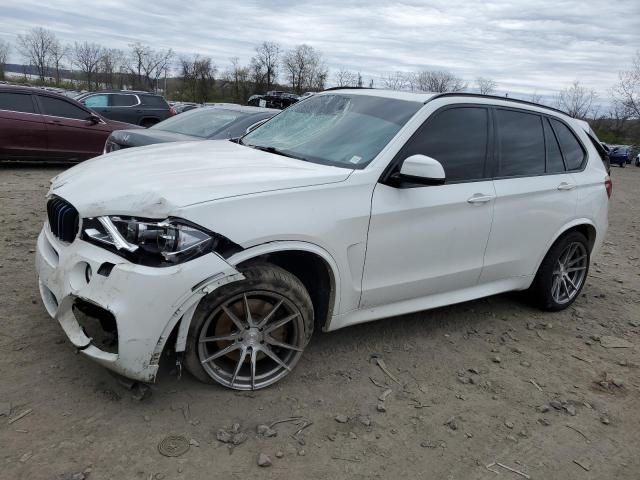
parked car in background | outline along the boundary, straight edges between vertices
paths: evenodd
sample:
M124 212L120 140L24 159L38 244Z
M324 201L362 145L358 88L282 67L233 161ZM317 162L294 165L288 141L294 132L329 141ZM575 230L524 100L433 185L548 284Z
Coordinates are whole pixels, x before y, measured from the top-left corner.
M128 128L136 128L136 126L104 118L87 107L72 99L54 92L38 88L0 85L0 160L17 161L57 162L62 161L77 162L102 154L105 140L113 130Z
M200 380L239 390L257 390L282 380L295 368L313 335L391 316L401 323L400 315L524 289L542 310L559 311L580 300L591 259L606 238L611 182L593 138L577 121L557 110L523 101L464 93L436 94L356 89L324 92L292 106L237 141L193 142L118 151L54 177L47 201L48 220L38 238L36 265L43 304L81 354L120 374L144 382L155 381L164 349L174 349L177 361ZM106 331L117 343L104 347L98 340Z
M252 95L248 101L248 105L267 108L283 109L295 103L301 98L296 95L282 91L270 91L263 95Z
M201 105L198 104L193 102L174 102L171 106L174 110L176 114L184 113L184 112L192 110L200 107Z
M631 163L632 157L631 151L631 147L626 145L609 145L609 150L608 154L611 164L616 164L620 167L624 168L626 165Z
M145 127L149 127L174 115L175 111L168 104L161 95L141 91L121 90L103 90L105 91L89 92L80 95L75 99L107 118Z
M104 152L107 153L125 148L161 143L184 141L197 141L207 139L225 139L239 137L245 134L247 130L279 113L279 110L228 104L223 106L199 108L171 118L145 129L126 130L114 131L107 140L104 147Z

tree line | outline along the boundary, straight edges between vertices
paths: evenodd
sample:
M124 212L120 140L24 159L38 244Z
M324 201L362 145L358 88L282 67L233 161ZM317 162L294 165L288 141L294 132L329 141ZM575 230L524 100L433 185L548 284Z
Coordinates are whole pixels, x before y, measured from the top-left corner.
M0 80L5 78L5 67L11 48L15 49L29 66L37 72L38 83L77 89L95 90L104 88L137 89L160 91L170 99L195 102L222 101L246 102L249 96L275 89L287 90L299 94L309 91L321 91L329 85L341 87L381 87L390 89L440 93L447 92L473 91L485 94L496 94L499 84L491 78L477 77L472 84L449 71L425 69L413 72L392 72L378 80L377 86L372 79L365 83L360 72L346 69L337 70L331 78L323 53L304 43L284 51L278 43L265 41L256 47L249 62L243 66L238 57L230 58L228 67L220 69L211 57L199 55L178 55L171 49L155 49L139 42L129 44L127 50L105 47L99 44L85 41L63 44L52 31L38 27L16 37L15 45L0 39ZM628 139L630 133L636 143L640 143L637 130L640 117L640 50L633 58L629 69L619 73L618 82L607 92L612 101L607 109L602 109L597 93L576 80L551 98L542 96L535 92L527 99L536 103L544 103L564 110L572 117L590 120L595 131L612 142Z

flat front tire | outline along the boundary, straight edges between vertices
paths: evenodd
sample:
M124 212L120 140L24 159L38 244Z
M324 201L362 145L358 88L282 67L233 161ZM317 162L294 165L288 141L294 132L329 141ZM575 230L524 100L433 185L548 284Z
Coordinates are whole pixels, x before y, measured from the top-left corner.
M204 297L199 303L190 326L184 365L189 372L202 381L209 383L217 383L226 387L239 390L255 390L267 387L281 380L296 366L313 332L313 307L309 294L299 279L284 269L271 264L262 263L249 266L241 270L246 279L226 285Z
M585 236L581 232L573 231L563 236L555 242L546 255L537 273L530 290L534 302L541 308L548 311L557 311L567 308L576 300L585 284L588 273L590 258L589 245Z

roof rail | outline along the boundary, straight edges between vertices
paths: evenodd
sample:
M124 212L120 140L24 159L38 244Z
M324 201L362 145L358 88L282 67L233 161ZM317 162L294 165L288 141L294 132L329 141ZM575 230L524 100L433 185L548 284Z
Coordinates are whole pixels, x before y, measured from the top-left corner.
M459 96L464 97L474 97L513 102L547 109L567 116L571 116L566 112L556 108L524 100L508 97L503 97L494 95L490 95L468 92L448 92L444 93L438 93L424 102L425 104L438 98Z
M362 87L354 86L341 86L337 87L333 87L323 90L323 92L330 91L340 90L351 89L374 89L376 88L360 86Z

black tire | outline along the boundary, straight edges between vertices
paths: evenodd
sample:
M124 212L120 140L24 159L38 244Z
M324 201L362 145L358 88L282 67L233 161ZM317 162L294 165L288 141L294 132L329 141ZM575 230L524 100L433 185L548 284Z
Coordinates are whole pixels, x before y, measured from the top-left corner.
M588 241L582 233L575 231L571 231L558 239L552 246L543 260L528 293L535 305L544 310L549 311L559 311L568 307L578 298L587 278L590 261L590 254ZM558 261L569 246L576 243L582 244L586 257L586 268L583 276L577 289L570 299L564 302L558 302L552 294L552 290L554 278L554 272Z
M151 119L145 119L140 122L140 126L145 127L143 128L148 128L160 122L157 121L159 120Z
M287 375L287 370L279 374L277 379L265 385L254 387L252 379L251 385L237 386L231 380L231 385L222 382L212 377L207 371L201 362L202 351L198 351L203 328L217 328L215 323L222 320L211 319L207 324L208 319L221 309L225 303L239 295L248 294L252 295L261 292L280 296L295 313L299 312L301 319L296 319L297 323L301 328L296 327L297 331L296 337L298 347L304 349L310 340L314 329L314 312L312 302L309 294L299 279L289 272L275 265L267 263L254 263L240 270L245 276L244 280L234 282L223 286L208 295L201 300L195 312L189 329L184 360L184 366L193 376L205 383L217 383L229 388L247 390L263 388L277 382ZM293 369L299 358L300 354L296 352L292 363L289 368ZM237 364L243 363L241 358ZM208 336L206 330L203 335ZM286 343L295 343L288 340ZM263 356L263 360L268 357Z

